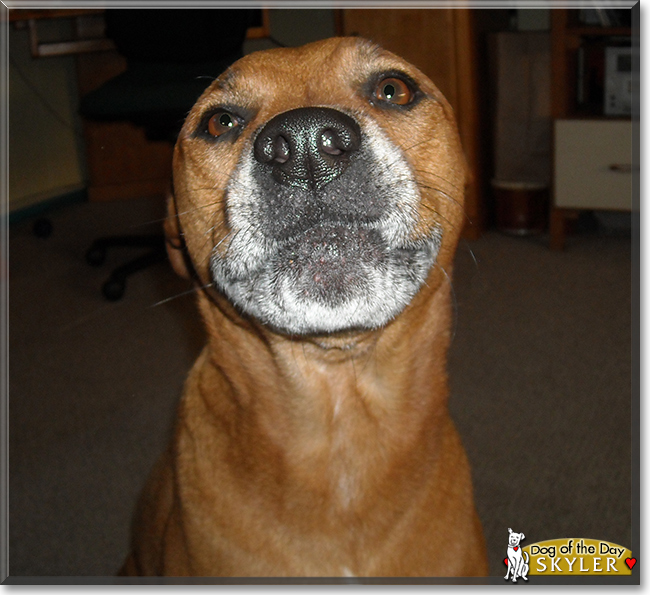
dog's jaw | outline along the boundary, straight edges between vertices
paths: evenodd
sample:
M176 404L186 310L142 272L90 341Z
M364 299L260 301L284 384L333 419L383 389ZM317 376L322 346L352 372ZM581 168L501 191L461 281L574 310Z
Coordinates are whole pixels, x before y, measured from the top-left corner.
M224 245L215 245L211 258L211 272L215 284L239 309L280 332L293 335L321 334L351 330L374 329L385 325L405 308L425 281L440 249L442 230L436 226L424 237L417 237L415 230L421 196L412 172L401 150L395 146L372 120L357 116L362 128L364 150L355 167L323 191L335 194L333 200L346 201L345 193L360 192L373 195L367 201L381 205L381 214L356 221L336 213L327 218L315 217L306 225L298 220L293 233L281 229L286 238L274 230L283 226L268 208L269 190L262 187L250 149L245 151L226 191L226 205L231 233ZM355 179L358 171L363 172L363 180ZM302 218L311 218L308 209ZM292 215L290 211L285 216L289 221Z
M369 239L373 234L361 229L323 228L312 230L304 241L285 245L275 251L253 276L238 279L231 276L227 261L213 253L212 269L216 284L241 310L283 333L292 334L321 334L357 329L373 329L385 325L402 311L421 287L434 263L440 240L437 233L409 248L391 248L379 239ZM352 239L345 243L336 241L338 237L351 235Z

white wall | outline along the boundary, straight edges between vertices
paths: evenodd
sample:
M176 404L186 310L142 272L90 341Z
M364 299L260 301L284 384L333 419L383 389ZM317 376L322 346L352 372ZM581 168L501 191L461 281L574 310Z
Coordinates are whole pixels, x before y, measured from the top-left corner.
M76 77L73 57L63 57L32 59L29 50L29 36L27 30L15 30L12 25L9 34L9 205L11 211L81 188L84 184L82 143L77 112L77 98ZM41 24L43 35L62 32L69 24L69 20L57 20Z

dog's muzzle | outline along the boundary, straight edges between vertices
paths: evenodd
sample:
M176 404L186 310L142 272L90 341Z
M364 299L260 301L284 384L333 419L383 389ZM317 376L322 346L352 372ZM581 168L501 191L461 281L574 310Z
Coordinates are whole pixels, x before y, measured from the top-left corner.
M305 233L316 227L341 224L349 226L366 225L378 221L389 206L370 183L375 166L369 158L367 144L356 121L346 113L330 108L299 108L277 115L265 125L255 139L253 152L256 162L254 170L255 186L263 190L264 197L260 204L264 215L263 228L267 236L282 241Z
M232 236L226 250L214 250L211 265L215 284L245 312L283 332L294 334L319 333L380 327L399 313L419 289L435 260L440 241L440 229L433 229L428 237L413 239L421 196L410 167L400 151L371 119L360 124L353 116L329 107L298 108L276 115L261 128L240 161L226 192L226 207Z

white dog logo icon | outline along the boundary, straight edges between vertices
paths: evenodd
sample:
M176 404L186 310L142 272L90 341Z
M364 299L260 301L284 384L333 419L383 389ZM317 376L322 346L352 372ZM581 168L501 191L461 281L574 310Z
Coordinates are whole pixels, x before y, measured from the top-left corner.
M529 569L529 557L527 552L522 552L520 543L526 536L522 533L515 533L509 528L509 535L507 551L507 572L505 578L506 581L511 574L513 582L517 582L518 577L528 580L527 576Z

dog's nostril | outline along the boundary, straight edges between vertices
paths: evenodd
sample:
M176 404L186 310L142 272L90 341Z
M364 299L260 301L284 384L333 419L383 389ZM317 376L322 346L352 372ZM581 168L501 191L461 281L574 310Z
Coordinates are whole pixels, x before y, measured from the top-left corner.
M279 135L275 140L274 145L274 156L273 160L278 163L282 164L286 163L289 159L291 155L291 151L290 146L288 142L283 136Z
M255 145L255 153L260 162L267 163L275 162L281 164L287 163L291 156L291 150L289 142L284 136L280 135L272 136L268 135L258 140Z
M320 143L320 147L323 152L329 155L336 156L343 154L344 150L341 146L340 140L336 134L331 130L327 129L321 133Z

